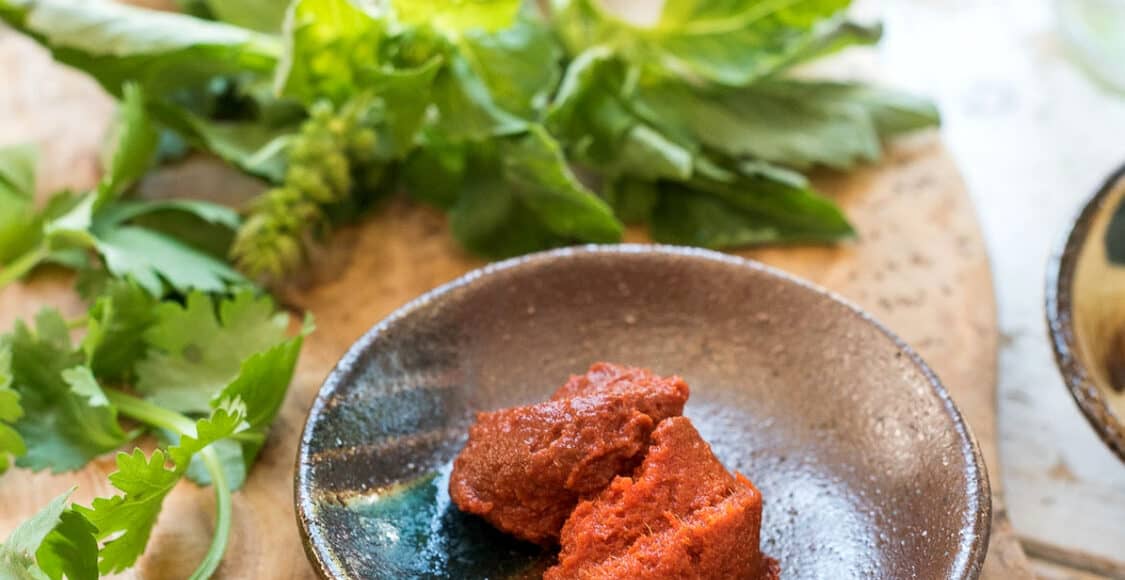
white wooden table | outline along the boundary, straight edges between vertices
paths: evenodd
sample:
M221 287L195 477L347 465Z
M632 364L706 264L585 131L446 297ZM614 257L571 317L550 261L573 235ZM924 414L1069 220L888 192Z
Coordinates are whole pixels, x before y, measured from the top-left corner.
M1079 578L1101 566L1100 576L1125 577L1125 466L1100 442L1070 397L1055 366L1046 335L1043 306L1045 265L1067 222L1113 169L1125 162L1125 97L1091 80L1073 58L1056 28L1051 0L885 0L882 12L888 30L879 55L889 79L937 99L945 118L944 137L960 165L976 204L993 263L1001 331L999 424L1004 485L1011 518L1030 556L1054 561L1072 559L1069 571L1040 561L1039 572L1044 577Z

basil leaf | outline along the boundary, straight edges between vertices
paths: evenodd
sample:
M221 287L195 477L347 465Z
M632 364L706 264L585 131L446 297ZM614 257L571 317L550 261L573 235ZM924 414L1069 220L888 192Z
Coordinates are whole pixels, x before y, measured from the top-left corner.
M860 162L877 160L882 152L881 138L939 124L938 113L929 102L906 95L861 84L787 80L760 82L738 90L707 91L676 83L663 83L641 89L639 99L647 117L671 127L673 132L687 135L708 147L733 157L753 157L798 168L820 165L846 169Z
M695 80L699 79L727 86L744 86L791 64L802 55L823 46L822 39L841 24L828 21L849 5L851 0L800 0L778 3L737 0L667 0L658 20L652 26L640 26L625 22L607 13L592 0L555 0L553 13L562 37L573 55L599 43L611 46L632 64L640 65L653 74Z
M272 71L281 52L280 43L274 38L237 27L198 19L190 16L144 9L102 0L75 2L63 0L0 0L0 16L14 28L32 36L52 51L55 59L90 74L110 93L120 96L125 82L137 82L149 95L162 96L182 88L203 86L217 76L229 74L267 74Z

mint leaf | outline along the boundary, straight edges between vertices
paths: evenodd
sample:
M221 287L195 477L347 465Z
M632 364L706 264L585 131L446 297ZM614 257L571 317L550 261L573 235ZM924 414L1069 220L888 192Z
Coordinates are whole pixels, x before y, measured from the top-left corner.
M451 0L391 0L390 4L399 20L404 23L414 25L430 25L447 34L455 36L471 30L495 31L509 27L520 10L521 0L475 0L470 2Z
M859 84L787 80L760 82L735 91L701 91L684 85L665 83L643 89L639 97L650 117L726 155L737 157L754 157L799 168L821 165L844 169L861 162L878 160L882 149L881 138L937 124L938 116L933 106L924 100Z
M234 26L211 22L184 15L138 8L101 0L74 2L63 0L0 0L0 16L14 28L34 38L51 50L56 60L90 74L110 93L120 96L125 83L136 80L149 95L163 96L183 88L204 86L216 76L231 74L267 74L272 71L280 54L280 45L275 38Z
M759 2L688 0L668 0L658 21L651 26L637 26L623 21L607 13L593 0L555 0L552 15L572 55L599 44L607 44L624 56L629 63L642 66L649 72L657 76L704 80L728 86L744 86L791 64L803 54L819 51L838 23L829 21L850 4L850 0L799 0L779 3Z
M11 350L12 386L19 394L24 413L14 426L27 445L27 453L17 459L17 465L37 471L48 468L57 473L80 468L93 458L121 445L129 438L117 422L117 412L108 402L89 369L82 365L82 354L71 348L66 324L56 310L44 310L38 315L34 331L19 321L14 331L2 339Z
M181 412L205 413L211 411L211 400L240 373L243 360L254 354L268 349L284 341L288 318L284 312L275 312L272 301L267 298L255 298L251 291L244 290L217 305L203 293L194 292L189 295L185 305L165 302L156 307L157 322L144 334L151 351L137 366L137 389L156 404Z

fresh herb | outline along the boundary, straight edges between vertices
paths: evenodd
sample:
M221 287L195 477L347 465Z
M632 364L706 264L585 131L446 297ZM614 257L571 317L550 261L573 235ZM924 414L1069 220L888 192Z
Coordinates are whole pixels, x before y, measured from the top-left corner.
M54 499L37 514L20 525L0 547L0 574L3 578L27 580L58 579L64 576L70 580L92 580L97 578L97 543L95 537L96 528L82 515L66 506L73 489Z
M18 531L0 550L0 565L29 571L21 577L84 578L121 571L133 565L143 552L164 499L184 476L216 488L217 524L212 546L192 578L208 578L221 561L230 527L231 493L241 486L284 399L304 337L312 329L309 322L297 337L286 336L288 315L275 311L272 302L244 289L225 299L212 299L201 293L191 293L184 304L172 299L158 300L131 280L111 280L83 318L69 324L56 310L42 310L32 326L21 322L0 340L0 460L14 455L17 466L33 470L70 471L80 468L96 457L127 444L150 428L169 445L147 456L140 450L117 454L117 470L109 479L122 494L60 512L55 504L27 525L36 530L34 538ZM94 539L98 562L96 570L66 570L90 559L77 557ZM70 327L83 326L86 334L77 346L70 341ZM142 425L129 431L121 424L124 417ZM81 529L87 529L90 541L82 540Z
M40 264L56 263L80 269L90 266L93 253L113 275L132 278L156 297L170 289L183 293L191 290L220 291L245 281L242 276L219 259L162 231L162 226L185 219L233 231L241 222L235 212L222 206L198 201L140 201L121 199L124 192L148 170L156 145L156 133L145 111L143 92L137 85L125 86L116 142L105 176L94 190L80 195L64 192L55 193L40 211L34 207L34 150L26 147L0 148L0 209L0 238L0 287L23 277Z
M860 83L795 80L786 75L791 67L847 47L875 43L881 31L846 21L847 0L805 0L794 2L668 0L652 24L627 23L594 0L555 0L544 15L534 3L506 0L454 4L432 0L389 1L374 5L351 0L293 0L278 32L279 8L257 0L184 0L190 15L161 14L94 1L77 5L59 0L0 0L0 17L48 46L59 60L91 74L111 92L128 97L122 83L138 83L151 118L192 145L207 150L276 185L252 205L231 252L238 267L255 279L277 279L297 268L332 225L370 207L375 198L402 185L412 197L447 209L453 234L469 249L488 256L504 256L572 242L619 241L623 222L650 223L655 240L721 248L761 243L837 241L855 233L833 201L813 191L798 171L821 166L843 169L879 158L886 138L938 124L938 114L927 101ZM212 289L231 280L229 272L211 271L208 280L149 271L146 287L159 277L176 287ZM63 260L49 240L33 261ZM116 259L116 272L151 268ZM0 236L26 237L10 225L0 228ZM112 239L136 247L135 232ZM37 219L54 224L60 216L45 211Z

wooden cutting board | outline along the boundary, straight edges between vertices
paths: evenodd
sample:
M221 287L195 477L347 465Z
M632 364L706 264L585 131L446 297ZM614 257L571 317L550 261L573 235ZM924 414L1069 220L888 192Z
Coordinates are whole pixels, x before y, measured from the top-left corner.
M926 134L896 145L880 164L843 175L820 175L816 184L839 200L861 233L858 242L833 247L791 248L739 252L822 284L867 309L917 349L946 384L973 429L987 460L993 489L994 527L984 577L991 579L1031 578L1026 559L1010 528L1003 505L996 436L996 311L987 254L964 184L936 134ZM390 312L421 293L483 264L454 245L441 214L397 200L364 222L340 232L323 254L313 275L283 296L287 304L316 313L319 330L309 339L288 398L259 462L234 502L234 528L220 578L304 579L313 577L301 546L293 512L293 469L298 437L308 408L323 378L353 340ZM42 149L39 190L42 195L62 187L90 188L99 176L99 149L113 112L112 102L87 78L54 64L43 50L9 30L0 27L0 144L36 142ZM205 552L212 531L214 502L211 491L185 482L171 494L141 563L120 578L180 579L187 576ZM0 538L58 494L77 483L77 502L113 493L105 477L114 467L112 456L104 456L77 473L54 476L13 470L0 477ZM146 195L191 195L220 199L250 195L261 185L209 163L194 161L162 171L142 184ZM55 305L74 315L84 309L73 292L69 274L46 270L29 282L0 291L0 330L46 305ZM643 231L629 231L629 241L645 241Z

